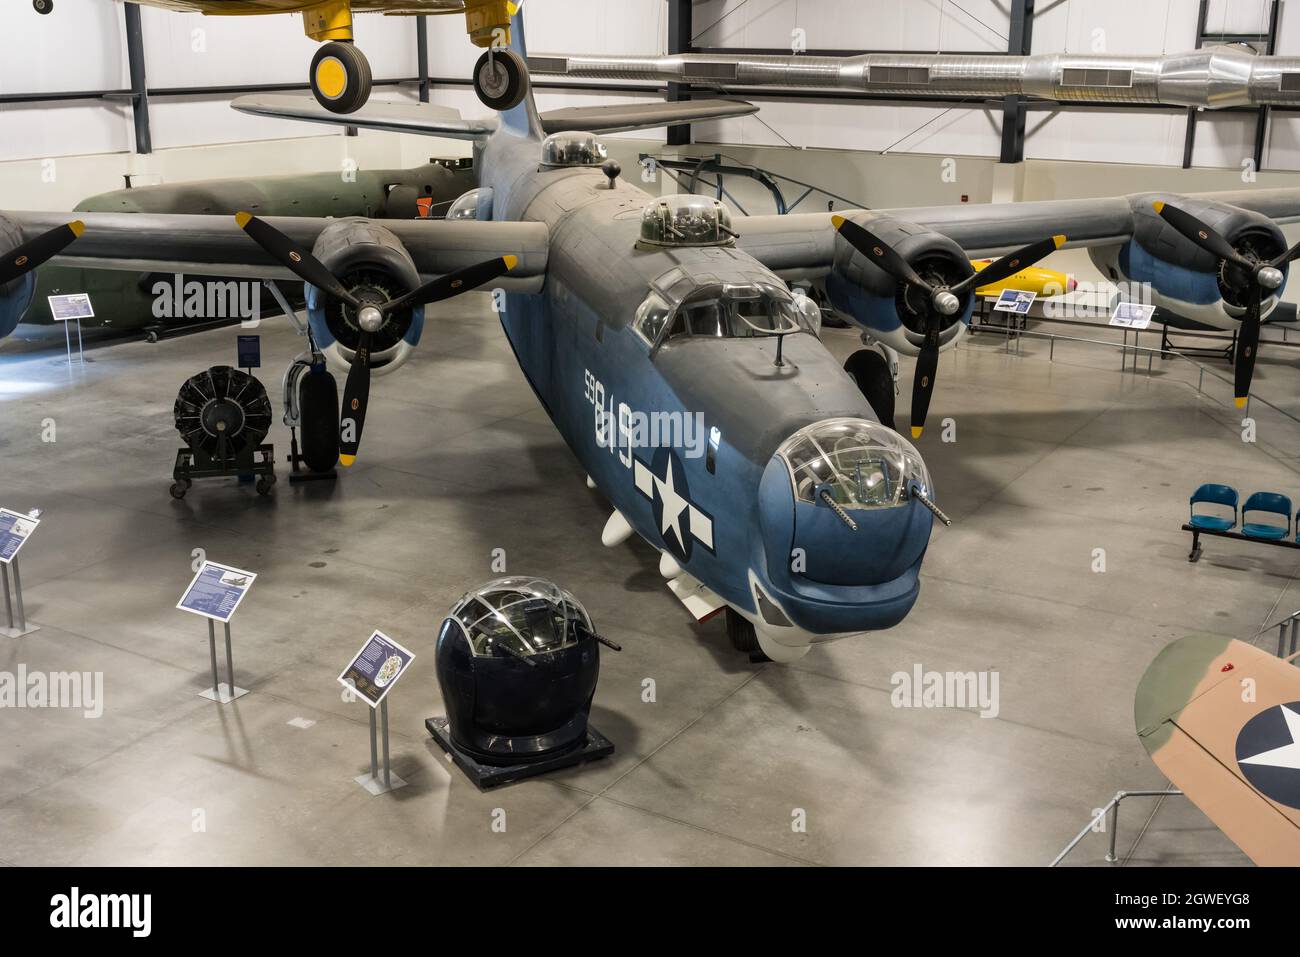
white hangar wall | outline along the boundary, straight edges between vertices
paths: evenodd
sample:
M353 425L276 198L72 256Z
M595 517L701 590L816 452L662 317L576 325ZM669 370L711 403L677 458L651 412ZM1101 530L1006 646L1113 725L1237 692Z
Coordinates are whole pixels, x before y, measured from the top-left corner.
M229 109L229 95L205 94L184 97L154 96L149 106L155 153L135 156L131 109L125 102L82 99L27 105L0 104L0 208L67 208L85 195L119 187L129 173L145 182L341 168L346 160L365 167L413 165L435 155L468 155L467 143L378 133L346 138L337 131L245 116ZM695 125L696 153L726 152L875 205L989 200L994 192L1002 111L988 106L834 102L761 96L762 116ZM697 46L786 48L798 29L810 48L996 52L1006 49L1007 0L706 0L693 6ZM159 88L303 82L315 44L302 35L299 17L220 18L141 8L149 86ZM1186 117L1181 111L1071 109L1029 111L1024 196L1061 181L1036 170L1063 170L1106 193L1149 177L1094 164L1124 164L1123 170L1152 170L1173 188L1190 174L1179 170ZM60 0L55 15L41 18L24 7L5 22L9 33L0 62L0 94L123 89L129 85L121 4L112 0ZM1198 0L1062 0L1040 4L1034 27L1034 51L1154 53L1193 46ZM666 51L667 6L664 0L529 0L529 46L535 52L657 53ZM1219 186L1229 186L1253 146L1254 114L1201 114L1193 161ZM381 79L416 74L415 25L408 19L362 15L357 36ZM479 51L467 43L458 18L429 20L430 73L435 77L467 77ZM1266 145L1265 170L1300 170L1300 117L1275 112ZM1268 0L1217 0L1211 6L1209 29L1228 33L1263 30ZM645 96L543 89L537 97L543 109ZM610 137L624 165L640 151L663 151L663 130ZM434 84L433 100L473 116L482 109L465 85ZM1300 54L1300 10L1283 12L1278 52ZM764 210L771 200L738 185L736 197ZM379 98L415 98L413 85L378 89ZM957 163L957 181L941 179L938 164L949 157ZM52 160L60 173L52 182L45 173Z

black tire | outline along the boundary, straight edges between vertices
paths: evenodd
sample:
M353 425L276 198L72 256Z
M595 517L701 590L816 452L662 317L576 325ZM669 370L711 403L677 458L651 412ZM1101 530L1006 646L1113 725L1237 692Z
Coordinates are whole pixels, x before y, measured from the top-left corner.
M529 80L525 60L516 51L508 49L494 49L484 53L476 63L472 76L475 92L482 103L493 110L502 111L511 109L523 101L529 89Z
M269 495L276 482L275 475L264 475L258 478L255 488L258 495L263 496Z
M54 4L52 0L33 0L33 6L38 14L45 15L52 13Z
M895 394L893 377L887 361L881 354L873 349L862 349L850 356L843 368L851 376L881 422L890 429L895 429Z
M339 459L339 401L336 383L332 374L324 368L318 368L302 376L299 385L299 399L301 440L301 458L311 472L324 473L334 468Z
M727 637L734 648L738 651L748 654L751 662L761 662L772 660L764 654L758 641L754 625L738 613L732 608L728 606L725 611Z
M321 46L312 59L309 77L312 92L318 102L329 111L338 114L353 113L367 102L372 88L372 74L370 65L363 52L351 42L331 41ZM327 61L336 62L342 70L342 87L323 90L318 83L322 64Z
M170 494L173 499L180 500L184 498L188 489L188 484L177 481L172 483L169 490Z

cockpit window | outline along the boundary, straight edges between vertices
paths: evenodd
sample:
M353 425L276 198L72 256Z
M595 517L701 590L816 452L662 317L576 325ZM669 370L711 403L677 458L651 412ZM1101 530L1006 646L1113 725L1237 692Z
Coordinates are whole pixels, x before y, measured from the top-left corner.
M657 292L651 292L638 310L634 326L652 347L670 341L694 338L747 338L808 332L816 334L805 313L799 309L788 291L776 286L761 284L715 284L699 287L691 292L674 308Z
M924 462L915 448L896 432L878 423L856 418L839 418L818 422L795 433L777 451L789 467L796 497L800 501L813 504L824 503L826 495L845 510L896 507L911 500L913 484L919 486L923 493L930 494L930 480Z

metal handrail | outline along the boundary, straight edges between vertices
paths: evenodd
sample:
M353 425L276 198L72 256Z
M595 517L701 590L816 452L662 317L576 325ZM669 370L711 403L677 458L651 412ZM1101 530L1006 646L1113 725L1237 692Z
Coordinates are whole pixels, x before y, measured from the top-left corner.
M1107 813L1111 813L1111 821L1109 829L1109 843L1108 852L1105 859L1109 863L1118 863L1116 851L1117 829L1119 805L1127 797L1158 797L1182 795L1182 791L1175 788L1162 790L1148 790L1118 791L1112 799L1094 815L1079 833L1053 860L1048 866L1054 868L1091 832L1095 830L1096 826Z
M1049 340L1052 346L1052 351L1049 355L1049 362L1054 360L1054 345L1056 340L1094 344L1116 349L1125 353L1129 351L1172 356L1189 364L1198 370L1202 378L1197 388L1198 393L1204 394L1203 378L1206 373L1228 385L1234 385L1233 380L1200 363L1172 348L1151 348L1125 342L1118 343L1111 341L1064 335L1027 329L1016 330L1016 337L1031 336ZM1258 401L1274 411L1300 425L1300 418L1276 405L1253 391L1248 394L1248 402ZM1063 320L1046 318L1035 320L1042 322L1059 322ZM1009 329L1007 339L1011 338Z

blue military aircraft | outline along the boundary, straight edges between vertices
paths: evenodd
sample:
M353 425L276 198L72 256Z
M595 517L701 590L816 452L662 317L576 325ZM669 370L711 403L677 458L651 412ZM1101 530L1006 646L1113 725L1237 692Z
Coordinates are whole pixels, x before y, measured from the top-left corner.
M1223 272L1203 239L1187 240L1153 209L1156 200L1193 210L1219 227L1243 282L1219 287L1226 302L1247 282L1261 298L1277 293L1280 232L1274 223L1300 220L1300 190L1257 190L1186 197L1147 195L1101 200L737 218L711 197L648 194L621 176L596 134L753 112L751 104L721 99L576 108L539 115L530 96L509 112L476 121L428 104L376 104L341 118L305 96L243 97L235 108L256 114L472 140L480 186L455 203L446 221L130 214L85 214L81 238L55 213L0 214L0 248L28 250L0 264L0 320L25 308L30 268L42 257L93 267L305 280L313 340L335 366L346 369L340 459L347 465L358 456L372 373L396 370L420 343L425 305L484 285L500 291L500 319L523 373L560 433L613 508L601 539L612 546L636 534L657 548L669 587L698 619L723 611L733 645L755 656L794 661L815 643L898 624L919 598L919 572L939 510L931 477L917 448L892 428L893 376L857 352L845 371L818 340L819 310L788 285L800 279L823 283L837 309L871 333L919 355L912 407L913 436L920 437L941 349L951 347L970 315L976 281L971 256L1003 256L977 275L981 285L1024 268L1063 243L1119 249L1128 262L1137 246L1163 279Z

